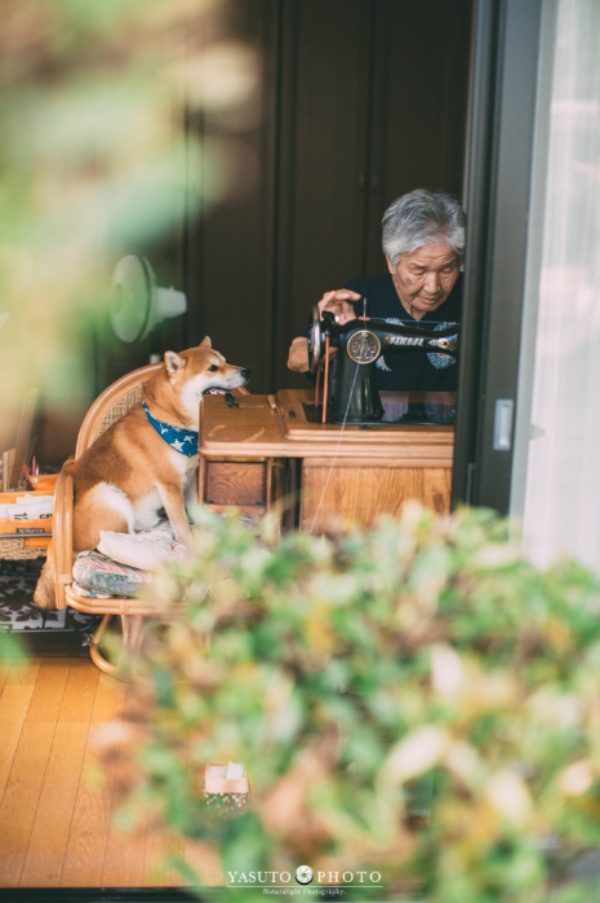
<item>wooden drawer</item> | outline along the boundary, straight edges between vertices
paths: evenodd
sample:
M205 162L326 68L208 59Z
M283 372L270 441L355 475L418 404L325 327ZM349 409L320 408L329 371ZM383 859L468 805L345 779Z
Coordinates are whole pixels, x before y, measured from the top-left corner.
M241 462L211 461L206 463L204 490L204 500L207 504L222 505L233 505L241 507L267 507L267 462Z

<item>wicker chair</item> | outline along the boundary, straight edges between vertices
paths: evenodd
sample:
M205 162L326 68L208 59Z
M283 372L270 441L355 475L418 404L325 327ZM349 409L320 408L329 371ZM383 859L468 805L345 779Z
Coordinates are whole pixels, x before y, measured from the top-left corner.
M72 571L74 558L72 517L73 513L73 477L62 470L56 485L53 516L53 536L54 580L57 608L62 609L69 607L88 614L101 615L102 619L91 640L90 653L93 662L103 671L114 674L117 666L107 660L100 650L100 644L110 622L117 617L120 621L124 645L132 649L139 648L142 640L144 619L156 613L150 602L132 598L117 597L101 598L91 598L79 594L73 584ZM99 435L141 400L143 383L149 379L163 364L155 364L142 367L123 376L101 393L86 413L78 435L74 458L80 457Z

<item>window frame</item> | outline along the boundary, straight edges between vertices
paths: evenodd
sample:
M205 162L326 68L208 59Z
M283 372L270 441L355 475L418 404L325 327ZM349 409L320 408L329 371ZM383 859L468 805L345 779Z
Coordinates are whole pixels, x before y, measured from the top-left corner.
M528 244L529 208L533 157L542 0L475 0L464 197L468 218L468 232L465 262L465 288L452 497L452 505L469 504L490 507L505 515L509 511L513 465L514 432Z

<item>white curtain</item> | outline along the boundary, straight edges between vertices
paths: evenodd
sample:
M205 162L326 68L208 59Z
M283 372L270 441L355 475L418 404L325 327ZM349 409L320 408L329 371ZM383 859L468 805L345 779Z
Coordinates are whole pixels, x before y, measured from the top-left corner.
M522 517L528 551L542 567L560 555L571 555L600 571L600 0L544 0L544 26L542 31L538 109L537 113L525 312L518 397L512 512Z

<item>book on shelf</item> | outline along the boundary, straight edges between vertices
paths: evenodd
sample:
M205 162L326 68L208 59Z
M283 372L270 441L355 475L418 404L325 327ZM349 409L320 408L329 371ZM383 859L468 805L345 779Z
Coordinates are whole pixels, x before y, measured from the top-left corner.
M0 493L0 537L50 537L52 532L52 524L53 494L56 481L56 475L43 475L37 478L34 488L30 490L6 491Z

